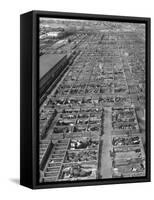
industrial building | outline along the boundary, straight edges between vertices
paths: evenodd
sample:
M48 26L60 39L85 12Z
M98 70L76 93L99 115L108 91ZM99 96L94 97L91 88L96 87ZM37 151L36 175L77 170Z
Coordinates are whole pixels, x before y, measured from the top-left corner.
M64 71L68 61L67 60L67 56L63 54L46 54L48 55L43 55L40 57L39 70L40 81L39 85L40 89L40 98L41 100L43 96L46 97L47 93L52 90L54 83L59 76L60 78L60 74Z

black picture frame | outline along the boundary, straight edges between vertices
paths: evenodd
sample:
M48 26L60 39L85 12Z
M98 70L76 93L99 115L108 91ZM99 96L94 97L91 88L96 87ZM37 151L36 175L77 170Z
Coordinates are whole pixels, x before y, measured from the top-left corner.
M45 11L32 11L24 14L21 14L20 19L20 184L33 189L65 187L82 186L98 185L126 183L149 182L151 175L151 166L150 168L151 162L150 160L151 156L151 152L150 150L151 146L150 123L151 119L150 94L151 81L150 62L150 56L151 52L150 48L151 42L151 29L150 31L151 20L150 18L138 17L115 16L105 15L86 14L76 13L55 12ZM39 183L39 139L39 71L39 39L38 35L39 31L39 17L47 17L71 19L100 20L119 22L123 22L146 23L146 91L146 177L119 178L98 180L90 180L74 182L65 182Z

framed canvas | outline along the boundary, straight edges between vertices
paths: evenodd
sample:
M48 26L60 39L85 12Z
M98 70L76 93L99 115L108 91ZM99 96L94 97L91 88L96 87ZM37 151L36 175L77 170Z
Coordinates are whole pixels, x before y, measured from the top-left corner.
M21 113L20 158L20 184L32 188L49 188L75 186L96 185L125 183L146 182L150 182L150 18L85 14L39 11L32 11L21 15L20 31L20 39L21 49L20 53L21 79Z

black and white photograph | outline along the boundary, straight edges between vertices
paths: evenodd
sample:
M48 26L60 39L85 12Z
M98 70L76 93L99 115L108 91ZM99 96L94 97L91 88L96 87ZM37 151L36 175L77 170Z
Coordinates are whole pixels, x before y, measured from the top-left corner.
M40 17L39 20L39 176L39 182L44 183L68 181L96 180L141 177L145 177L146 173L146 110L145 101L146 95L145 78L146 23L118 22L110 21L67 19L47 17Z
M31 200L29 199L46 200L52 199L61 200L92 200L96 199L119 200L140 200L153 199L154 175L151 171L154 167L153 157L154 147L152 137L154 110L152 103L154 99L154 69L151 65L154 47L154 43L151 42L154 28L154 13L152 0L142 2L138 0L118 1L111 0L105 1L100 0L88 1L79 0L75 1L69 0L46 1L29 0L23 1L15 0L13 1L4 1L1 5L0 17L1 21L1 49L1 85L1 110L1 136L0 155L1 161L0 172L0 199Z

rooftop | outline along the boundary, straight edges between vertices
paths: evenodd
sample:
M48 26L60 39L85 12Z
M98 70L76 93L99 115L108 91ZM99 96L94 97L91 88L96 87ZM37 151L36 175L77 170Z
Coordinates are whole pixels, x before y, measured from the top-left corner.
M66 55L64 54L46 54L45 56L45 54L41 56L40 59L40 79L52 68Z

